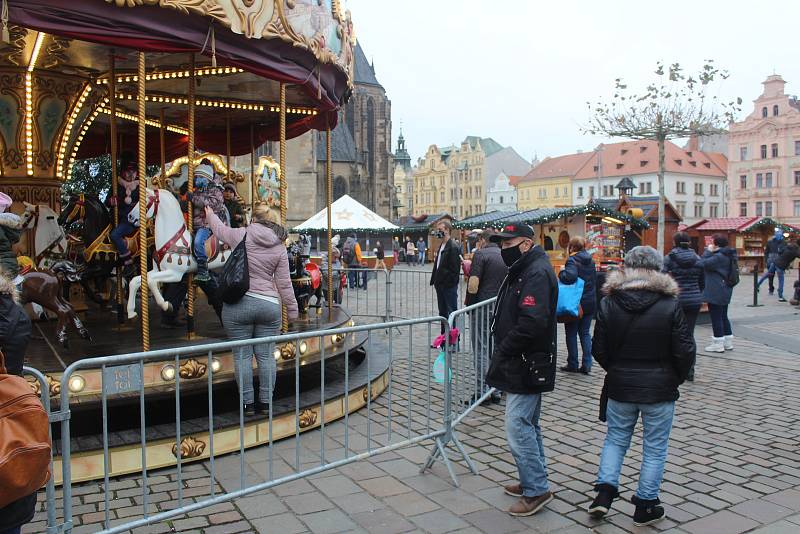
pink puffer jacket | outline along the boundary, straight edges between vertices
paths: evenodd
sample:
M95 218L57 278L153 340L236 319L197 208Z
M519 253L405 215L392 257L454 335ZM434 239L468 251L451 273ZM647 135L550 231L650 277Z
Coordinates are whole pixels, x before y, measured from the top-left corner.
M287 253L284 245L273 230L266 226L255 222L246 228L231 228L225 225L216 214L212 214L207 221L214 235L230 247L235 248L247 234L246 247L250 281L250 287L249 291L257 294L279 298L282 304L286 305L289 318L294 319L298 317L298 308L290 278Z

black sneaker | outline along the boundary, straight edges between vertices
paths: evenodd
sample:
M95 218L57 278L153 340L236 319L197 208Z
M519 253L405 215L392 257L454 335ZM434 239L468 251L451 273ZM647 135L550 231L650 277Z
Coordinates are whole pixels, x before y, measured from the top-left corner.
M587 510L591 516L598 519L604 517L609 511L614 500L618 496L618 492L617 488L608 484L598 484L595 488L597 495Z
M578 373L580 369L568 366L562 366L560 369L561 371L571 373Z
M255 415L255 404L251 403L249 404L245 404L243 405L244 411L244 415L247 416L251 416Z
M778 300L778 302L781 302L784 303L788 301L783 297L780 297Z
M269 404L270 403L257 401L255 404L255 413L263 415L267 415L269 412Z
M645 526L653 524L665 518L665 513L664 509L660 504L660 499L646 500L640 499L635 495L631 498L631 502L636 505L636 507L633 518L635 526Z
M578 371L583 374L585 375L589 375L590 373L590 369L584 366L581 366Z

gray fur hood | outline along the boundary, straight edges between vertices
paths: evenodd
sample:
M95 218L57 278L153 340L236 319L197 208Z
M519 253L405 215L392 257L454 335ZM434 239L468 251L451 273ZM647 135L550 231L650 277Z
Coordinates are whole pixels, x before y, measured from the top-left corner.
M614 300L627 311L634 312L642 312L664 297L676 298L679 293L678 285L670 276L656 271L641 269L627 269L623 271L617 271L610 274L603 288L603 293Z
M17 302L19 301L17 287L13 283L12 279L0 273L0 295L4 295L11 296L14 301Z

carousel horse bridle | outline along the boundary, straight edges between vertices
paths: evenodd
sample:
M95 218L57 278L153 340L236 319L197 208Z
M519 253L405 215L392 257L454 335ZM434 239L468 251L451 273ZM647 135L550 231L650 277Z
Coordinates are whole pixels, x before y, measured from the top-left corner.
M60 244L61 237L56 237L56 239L47 245L42 251L42 252L36 255L34 262L37 265L53 248L57 248L57 254L63 254L66 252ZM35 205L30 219L25 224L26 227L36 228L37 227L40 215L40 209L39 204Z
M163 258L169 253L176 252L180 253L178 249L173 247L180 240L185 247L190 248L190 246L183 234L188 230L184 222L174 235L168 239L162 247L158 248L155 252L156 265L159 266ZM146 207L148 212L153 207L153 219L156 219L160 202L160 189L154 189L152 197L149 198ZM190 249L188 254L191 255ZM179 257L179 265L181 261Z

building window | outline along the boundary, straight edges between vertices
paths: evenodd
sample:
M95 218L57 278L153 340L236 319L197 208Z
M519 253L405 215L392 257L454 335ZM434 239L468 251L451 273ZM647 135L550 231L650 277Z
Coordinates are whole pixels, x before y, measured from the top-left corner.
M686 190L686 183L681 181L677 181L679 182L676 182L676 192L679 194L685 194Z
M504 197L501 195L499 198L499 203L502 204L504 203Z
M639 189L641 194L651 194L652 192L652 182L642 182Z
M795 170L794 173L794 185L796 186L800 186L800 170Z
M794 154L796 155L800 155L800 140L795 140L794 143Z
M762 188L763 186L763 174L759 173L757 173L756 176L756 188Z
M747 187L747 175L740 175L740 188L742 189L746 189Z
M778 116L779 114L779 107L778 105L774 105L773 108L773 116Z
M703 195L703 184L701 183L695 183L694 186L694 191L695 195Z
M742 218L747 216L747 203L743 202L739 204L739 214Z
M765 216L770 218L773 214L773 209L772 211L773 204L771 201L767 201L766 203L765 201Z
M773 143L771 146L771 154L773 158L777 158L778 156L778 145L777 143Z
M440 192L440 202L443 203L444 201L444 192L442 192L444 191Z
M763 203L759 201L760 202L756 202L756 211L755 215L758 216L763 216Z
M716 184L710 184L710 196L715 197L719 196L718 189L718 185Z
M578 187L578 192L577 197L579 198L583 198L583 187ZM796 178L798 177L797 174L798 174L796 171Z
M568 190L567 186L564 186L563 189L563 196L566 197L568 196Z
M703 204L695 204L694 207L694 217L699 218L703 217Z
M795 217L800 217L800 200L795 200L793 204L794 207L793 212Z
M767 145L761 145L760 149L761 155L761 159L766 159L767 157Z
M712 218L717 218L718 216L718 208L719 208L718 204L710 204L709 209L709 216Z
M768 109L767 107L763 107L762 110L762 117L764 118L768 117Z
M682 218L685 217L686 211L686 205L684 202L680 202L676 204L676 207L678 212Z
M594 186L590 186L589 189L589 196L592 198L596 197L595 196L595 190Z
M773 186L773 173L768 171L765 175L765 187L768 188L772 188Z
M748 156L748 149L747 145L741 145L740 148L740 160L742 161L746 161Z

